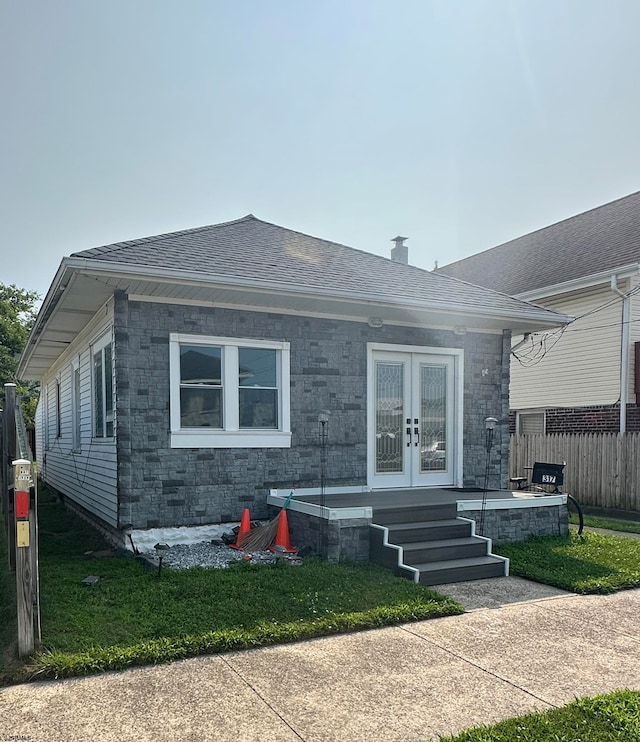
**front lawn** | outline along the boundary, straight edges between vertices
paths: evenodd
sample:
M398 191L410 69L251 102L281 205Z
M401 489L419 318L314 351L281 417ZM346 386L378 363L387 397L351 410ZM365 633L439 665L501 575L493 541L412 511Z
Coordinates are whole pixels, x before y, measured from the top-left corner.
M500 722L494 725L477 727L467 730L456 736L440 737L441 742L632 742L640 740L640 691L623 690L592 698L579 699L564 707L543 712L537 712Z
M195 655L299 640L312 637L461 613L464 609L454 601L372 565L329 564L309 557L301 566L236 564L227 569L162 570L161 576L130 557L88 558L84 552L106 548L99 534L49 496L44 495L40 505L40 563L43 642L47 650L35 657L35 671L42 677L59 677L118 669L137 664L164 662ZM100 576L99 584L84 588L80 582L90 574Z
M567 537L531 537L525 541L498 545L494 546L494 552L510 558L510 573L519 576L581 594L596 593L604 594L640 586L640 540L586 531L582 537L571 531Z
M584 525L588 527L605 529L623 532L634 533L640 534L640 522L628 520L624 520L584 514ZM578 524L578 516L571 512L570 523L574 524Z

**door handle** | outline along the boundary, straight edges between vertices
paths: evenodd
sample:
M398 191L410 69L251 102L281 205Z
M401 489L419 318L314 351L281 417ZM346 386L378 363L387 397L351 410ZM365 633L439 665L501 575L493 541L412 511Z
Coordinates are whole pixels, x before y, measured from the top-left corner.
M419 428L417 427L414 428L414 433L416 437L416 441L414 445L417 447L419 444Z
M410 447L411 443L411 428L410 426L406 428L407 442L407 447Z

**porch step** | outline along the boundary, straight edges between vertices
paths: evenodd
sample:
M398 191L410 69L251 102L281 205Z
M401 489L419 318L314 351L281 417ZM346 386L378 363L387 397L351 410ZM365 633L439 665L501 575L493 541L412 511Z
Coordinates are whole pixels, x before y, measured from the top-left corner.
M400 519L394 514L391 522L383 523L378 510L374 510L372 526L370 530L370 560L392 570L397 575L416 580L425 586L508 575L508 561L491 554L491 540L473 535L473 522L459 517L430 520L414 520L413 517L422 509L410 507L406 509L398 508L396 512L404 510L404 518Z
M411 565L419 570L420 574L419 583L423 585L435 585L504 576L506 572L506 564L504 560L492 555L487 556L426 563Z
M469 536L465 538L457 538L429 541L410 542L403 545L405 564L416 567L418 563L429 563L466 558L482 557L487 555L487 541L476 537Z
M427 505L420 505L401 507L392 504L381 506L376 506L373 511L373 521L382 525L390 525L394 523L413 522L420 522L455 519L457 515L457 504L455 503L447 503Z
M407 543L421 541L437 541L471 537L471 523L459 518L446 519L431 521L395 523L388 525L390 540L403 545ZM378 523L374 516L373 522Z

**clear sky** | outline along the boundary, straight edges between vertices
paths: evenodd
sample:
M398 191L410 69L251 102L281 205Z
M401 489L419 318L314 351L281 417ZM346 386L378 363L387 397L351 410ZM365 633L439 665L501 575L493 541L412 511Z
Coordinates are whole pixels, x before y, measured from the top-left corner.
M250 212L265 220L387 256L395 234L409 236L409 262L429 269L455 260L640 189L640 2L634 0L49 0L0 0L0 281L45 293L64 254L112 242L235 219Z

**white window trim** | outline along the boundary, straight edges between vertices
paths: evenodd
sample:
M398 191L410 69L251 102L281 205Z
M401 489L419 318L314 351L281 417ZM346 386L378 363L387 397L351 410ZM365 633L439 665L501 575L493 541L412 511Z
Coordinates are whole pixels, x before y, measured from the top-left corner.
M92 440L97 443L106 442L110 442L115 439L116 423L116 391L113 376L115 364L114 363L114 356L113 339L110 331L90 345L91 400L91 432ZM110 436L96 436L95 383L95 375L94 360L95 354L103 350L107 345L111 345L112 401L113 431L115 432ZM104 371L104 353L102 354L103 372L103 384L101 404L103 405L103 429L106 434L107 421L106 412L106 387Z
M169 347L170 393L170 432L172 448L258 448L262 447L289 448L291 444L290 415L290 343L285 341L261 340L171 333ZM223 380L223 396L225 429L180 429L180 344L186 344L223 347ZM235 380L237 376L237 348L256 348L278 350L278 398L279 402L278 417L281 427L277 430L239 429L239 387Z

